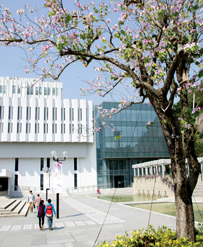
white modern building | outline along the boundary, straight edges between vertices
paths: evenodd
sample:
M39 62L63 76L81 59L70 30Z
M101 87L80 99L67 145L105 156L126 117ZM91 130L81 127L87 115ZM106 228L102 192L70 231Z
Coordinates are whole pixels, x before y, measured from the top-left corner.
M90 131L93 128L94 106L92 101L82 100L78 100L62 99L63 84L60 82L45 82L32 78L0 77L0 191L5 191L10 195L19 195L24 194L30 190L36 191L45 191L43 168L49 167L53 169L53 161L49 154L54 149L57 153L59 158L62 157L63 151L67 151L68 155L67 159L63 162L62 175L62 186L64 192L81 188L86 188L96 186L97 182L96 163L96 136ZM53 170L50 174L50 189L53 189Z

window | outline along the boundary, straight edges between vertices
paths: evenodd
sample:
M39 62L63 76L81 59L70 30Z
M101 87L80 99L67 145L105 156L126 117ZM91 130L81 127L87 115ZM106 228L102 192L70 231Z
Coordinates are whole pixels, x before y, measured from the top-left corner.
M82 134L82 124L78 124L78 134Z
M44 107L44 120L48 120L48 107Z
M55 120L57 120L57 108L53 108L53 115L52 119Z
M47 168L50 168L50 158L47 158Z
M10 133L10 123L8 123L8 133Z
M54 88L52 88L52 94L54 97L56 93L56 89Z
M38 134L40 130L39 122L38 125Z
M43 188L44 186L43 185L44 183L43 178L44 178L43 174L40 174L40 190L41 190L45 189Z
M35 120L37 120L37 107L35 107Z
M14 182L14 190L17 191L18 189L18 175L15 175Z
M54 135L54 124L52 124L52 132Z
M16 88L16 86L14 85L12 85L12 94L15 94Z
M29 133L31 133L31 123L29 123Z
M19 171L18 170L19 159L17 158L15 158L15 171Z
M0 85L0 93L6 93L6 86L4 85L2 85L4 86Z
M78 121L82 121L82 108L78 108Z
M77 158L74 158L74 171L77 171Z
M1 127L1 131L3 134L3 126L4 124L2 122Z
M22 123L20 123L20 133L22 133Z
M42 95L42 87L36 87L35 90L35 95Z
M74 188L77 189L77 174L74 174Z
M72 121L74 121L74 108L72 108Z
M44 107L44 120L46 120L46 107Z
M57 108L55 108L55 117L54 115L56 121L57 119Z
M57 133L57 124L55 124L55 133Z
M20 86L18 86L18 94L20 94L21 93Z
M35 107L35 120L40 120L40 107Z
M47 125L47 134L48 132L48 123Z
M4 107L2 106L0 106L0 119L3 119L3 111Z
M17 123L17 133L19 133L19 123Z
M59 94L59 90L60 89L56 88L56 96L60 95Z
M13 119L13 107L11 106L9 106L9 110L8 117L9 121L11 119Z
M65 124L61 124L61 134L63 134L64 133L65 135Z
M54 109L53 107L52 116L52 120L54 120Z
M70 134L74 133L74 124L69 124Z
M35 135L37 132L37 124L35 122Z
M28 133L28 123L26 123L26 133Z
M28 120L29 116L29 107L27 107L26 116L26 120Z
M40 161L40 170L41 172L44 166L44 158L41 158Z
M46 124L44 124L44 133L46 133Z
M18 106L17 119L18 121L20 118L20 107Z
M33 87L27 87L27 95L33 95Z
M50 95L50 88L48 87L49 88L45 87L44 90L44 95Z
M69 108L69 121L73 120L72 119L71 112L71 108Z
M65 107L64 109L64 121L65 119Z

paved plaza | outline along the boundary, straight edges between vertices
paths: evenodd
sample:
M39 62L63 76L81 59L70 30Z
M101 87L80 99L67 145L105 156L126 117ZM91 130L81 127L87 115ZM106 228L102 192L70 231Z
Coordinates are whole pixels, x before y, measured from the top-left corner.
M116 235L124 235L126 231L129 233L133 230L143 228L147 228L149 216L149 211L135 208L117 203L112 203L108 215L107 214L110 204L110 202L99 199L96 197L85 196L83 195L79 196L68 196L60 197L60 212L59 219L54 218L54 231L48 231L46 223L44 226L44 231L39 231L38 220L36 216L36 209L34 213L28 213L28 217L23 217L1 218L0 223L0 246L3 247L13 246L18 247L27 247L31 246L42 247L48 246L57 247L93 247L100 230L105 219L105 223L98 238L98 242L113 240ZM152 212L150 223L155 227L165 225L175 230L175 217L174 217ZM56 203L55 198L51 198L55 207Z

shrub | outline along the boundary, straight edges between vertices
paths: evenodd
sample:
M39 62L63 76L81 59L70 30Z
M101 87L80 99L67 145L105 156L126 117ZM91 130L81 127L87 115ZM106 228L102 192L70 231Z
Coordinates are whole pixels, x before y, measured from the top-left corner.
M112 243L107 243L105 240L102 244L97 244L97 247L148 247L152 246L163 247L180 247L185 246L189 247L191 246L198 247L202 247L203 245L203 230L200 226L200 229L196 229L196 236L197 242L193 244L186 238L181 238L177 239L176 231L173 231L165 226L162 227L157 230L150 225L148 231L147 230L139 229L141 230L131 232L132 236L131 236L127 233L123 236L117 235L115 240L112 241Z

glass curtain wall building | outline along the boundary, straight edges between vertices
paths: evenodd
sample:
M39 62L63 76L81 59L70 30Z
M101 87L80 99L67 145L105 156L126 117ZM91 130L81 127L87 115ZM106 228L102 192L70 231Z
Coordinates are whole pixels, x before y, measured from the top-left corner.
M140 104L136 105L133 105L117 114L112 116L112 118L105 122L109 128L102 128L97 134L97 174L98 186L99 188L128 187L132 185L134 175L133 173L132 164L136 164L161 158L168 158L169 155L159 120L152 106L148 104ZM113 108L117 109L119 103L115 102L103 102L100 106L104 109L109 110ZM96 115L97 123L101 123L102 119L99 114L97 106L96 109ZM148 120L155 123L147 129L147 124ZM112 132L111 123L114 127ZM119 136L121 138L114 138Z

